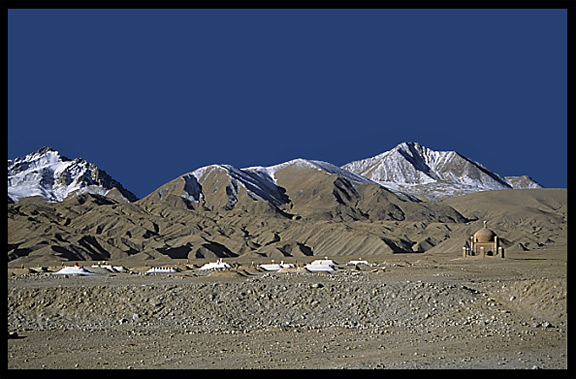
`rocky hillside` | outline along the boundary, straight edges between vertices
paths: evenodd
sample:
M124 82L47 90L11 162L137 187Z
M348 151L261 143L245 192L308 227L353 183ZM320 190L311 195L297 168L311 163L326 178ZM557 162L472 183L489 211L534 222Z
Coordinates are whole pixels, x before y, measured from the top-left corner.
M274 166L239 169L229 165L210 165L179 176L140 200L98 168L80 159L70 160L47 148L9 162L9 195L8 214L8 259L11 265L26 264L55 264L70 260L113 260L188 259L226 257L254 258L351 255L362 256L398 253L451 252L458 254L464 241L487 219L506 248L522 250L551 246L566 246L567 198L566 190L541 189L515 190L510 182L456 154L442 154L430 151L418 145L404 145L395 150L394 154L402 157L401 169L396 167L397 181L413 187L434 189L447 184L450 177L477 184L474 193L441 201L422 200L369 178L325 162L298 159ZM363 174L380 180L386 171L383 165L356 164L356 169L374 170ZM491 191L477 192L479 183L492 187ZM515 187L530 183L523 177ZM419 173L409 174L414 167L419 167ZM507 189L494 191L497 185Z
M387 213L381 210L382 219L368 218L343 222L349 215L341 213L339 202L330 210L341 218L326 219L323 215L312 217L316 209L305 217L283 212L258 212L237 207L227 211L215 211L191 209L185 199L174 195L175 202L159 202L149 205L144 200L133 203L120 204L99 195L86 194L58 203L47 204L31 200L24 200L8 206L8 265L31 264L46 265L71 260L106 260L140 262L152 259L185 259L227 257L241 257L253 259L316 256L364 256L399 253L449 253L458 255L465 240L482 226L483 219L488 219L490 228L496 232L505 248L519 250L567 246L567 191L559 189L535 189L479 192L443 202L403 202L395 200L398 212ZM517 199L516 204L510 200L509 196Z
M214 212L225 212L229 211L273 215L297 219L346 221L363 220L437 220L464 221L463 217L449 207L433 203L424 203L414 198L393 192L370 180L337 167L326 162L298 159L275 166L238 169L229 165L215 165L204 167L181 176L162 186L140 202L145 207L180 203L190 209Z

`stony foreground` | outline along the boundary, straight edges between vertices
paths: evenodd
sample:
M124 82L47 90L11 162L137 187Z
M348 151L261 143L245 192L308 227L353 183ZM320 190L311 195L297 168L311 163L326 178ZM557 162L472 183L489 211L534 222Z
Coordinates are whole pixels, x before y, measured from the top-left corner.
M401 368L544 368L567 369L566 263L565 252L502 259L407 259L358 270L346 267L334 273L266 273L247 267L205 275L189 270L176 274L138 275L121 274L84 277L61 277L45 274L11 276L8 281L8 329L19 336L8 340L8 368Z

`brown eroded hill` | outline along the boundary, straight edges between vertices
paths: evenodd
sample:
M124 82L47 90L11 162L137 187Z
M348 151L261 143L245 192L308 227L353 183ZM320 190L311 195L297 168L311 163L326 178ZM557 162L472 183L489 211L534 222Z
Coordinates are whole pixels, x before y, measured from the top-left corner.
M441 202L452 207L468 218L489 221L488 225L502 237L506 247L520 250L531 249L551 245L556 243L565 244L567 240L567 189L550 189L540 188L534 189L500 190L479 192L460 197L448 199Z
M185 174L165 184L137 203L147 208L163 205L171 207L184 208L202 211L225 212L232 210L260 214L275 215L291 217L282 213L278 206L289 201L280 188L276 187L271 181L263 180L259 176L250 177L250 174L227 165L211 165L194 172ZM250 187L250 179L257 183Z
M138 202L121 204L99 195L84 194L59 203L48 204L36 199L26 199L8 206L8 257L10 266L37 266L57 264L63 261L100 260L131 262L158 262L164 260L227 257L264 258L281 258L317 256L365 256L408 252L453 254L458 257L464 241L480 227L484 219L489 221L489 227L497 233L506 249L524 250L545 247L565 247L567 236L567 191L562 189L505 190L480 192L439 202L414 202L402 199L381 187L370 184L354 183L337 175L316 170L300 173L291 181L287 172L276 172L277 185L284 190L287 202L276 205L269 201L255 200L239 185L236 204L228 209L213 207L209 195L203 207L178 195L178 178L170 184L176 188L173 192L164 192L161 199L157 192ZM157 195L157 201L150 200Z
M451 207L432 202L416 202L403 198L381 186L374 183L354 180L354 177L347 177L337 173L325 171L309 165L295 164L285 164L274 173L278 185L285 190L290 202L283 205L286 211L310 220L356 221L361 220L431 221L448 222L461 222L466 220Z
M442 204L429 202L415 202L404 196L398 195L375 183L325 162L298 159L268 168L258 168L240 169L227 165L215 165L204 167L193 172L185 174L165 184L143 199L138 202L147 208L159 205L183 207L194 210L227 213L245 213L311 220L353 221L360 220L407 220L424 221L437 220L441 222L461 222L466 220L451 207Z

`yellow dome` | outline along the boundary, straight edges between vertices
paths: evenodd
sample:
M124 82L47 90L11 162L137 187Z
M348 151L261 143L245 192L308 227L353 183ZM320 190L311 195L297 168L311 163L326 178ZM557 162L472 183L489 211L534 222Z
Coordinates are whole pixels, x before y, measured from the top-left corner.
M493 242L496 235L496 234L485 226L484 227L477 231L474 235L474 240L477 242Z

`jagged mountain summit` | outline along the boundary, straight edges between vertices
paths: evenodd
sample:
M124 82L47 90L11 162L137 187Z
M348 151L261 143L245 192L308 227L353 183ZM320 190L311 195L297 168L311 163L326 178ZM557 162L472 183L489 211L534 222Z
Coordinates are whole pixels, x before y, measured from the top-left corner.
M51 147L44 147L25 156L8 161L8 202L18 202L20 198L39 196L51 201L59 202L69 197L87 193L106 196L120 202L131 202L137 200L136 196L125 188L104 171L93 164L79 158L73 160L61 155Z
M463 195L469 193L488 190L542 188L540 185L527 176L515 177L503 177L489 170L479 163L471 160L454 151L437 151L430 149L415 142L404 142L390 150L371 158L355 161L341 167L355 174L361 175L388 188L428 199L439 199Z

